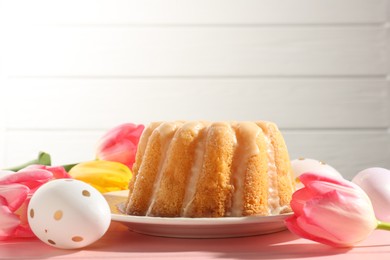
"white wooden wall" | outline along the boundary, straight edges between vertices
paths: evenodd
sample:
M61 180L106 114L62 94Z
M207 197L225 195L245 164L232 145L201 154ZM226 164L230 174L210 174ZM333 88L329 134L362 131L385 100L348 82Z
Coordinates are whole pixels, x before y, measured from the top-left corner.
M51 153L55 164L69 163L93 159L96 141L106 130L123 122L146 123L157 120L194 119L221 120L270 120L278 123L285 137L292 158L304 157L321 159L334 166L347 178L352 178L358 171L371 166L390 167L390 73L389 0L128 0L70 0L66 1L44 0L0 0L0 97L0 166L9 166L31 159L41 150Z

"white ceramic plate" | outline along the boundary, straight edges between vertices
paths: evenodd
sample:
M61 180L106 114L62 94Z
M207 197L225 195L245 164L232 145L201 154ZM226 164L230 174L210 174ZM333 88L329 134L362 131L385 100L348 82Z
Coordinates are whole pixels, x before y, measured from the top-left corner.
M110 206L112 213L112 220L119 222L129 227L129 229L135 232L150 235L168 237L191 238L211 238L240 237L267 234L281 231L286 229L284 222L286 218L292 215L292 213L273 216L228 217L222 218L168 218L156 217L134 216L123 214L120 209L127 197L127 191L122 191L118 192L112 192L104 194Z

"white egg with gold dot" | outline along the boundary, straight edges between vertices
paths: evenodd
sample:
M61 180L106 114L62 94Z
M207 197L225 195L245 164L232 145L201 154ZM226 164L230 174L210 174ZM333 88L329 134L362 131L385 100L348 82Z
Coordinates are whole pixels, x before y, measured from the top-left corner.
M35 235L41 240L47 244L56 247L66 249L71 249L84 247L91 244L101 238L108 229L111 219L111 212L108 204L100 192L88 184L84 182L72 179L57 179L49 182L43 185L33 194L28 207L28 221L31 228Z
M303 174L304 173L308 173L308 172L317 174L323 176L334 178L343 178L341 174L334 168L326 163L325 162L314 159L306 158L298 158L300 159L295 159L291 161L292 170L293 170L295 178L296 178L296 185L297 189L301 188L304 186L298 181L299 176Z
M377 167L373 167L364 170L358 173L351 181L356 184L362 188L366 192L370 199L372 203L376 216L378 220L383 221L390 222L390 170L383 168Z

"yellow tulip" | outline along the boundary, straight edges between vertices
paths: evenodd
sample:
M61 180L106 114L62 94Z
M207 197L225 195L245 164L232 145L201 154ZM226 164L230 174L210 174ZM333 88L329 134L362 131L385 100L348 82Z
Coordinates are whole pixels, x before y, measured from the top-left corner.
M91 161L80 163L73 167L68 173L74 178L85 182L91 185L102 193L113 191L124 190L128 189L128 185L131 178L132 174L131 170L125 165L117 162L99 160Z

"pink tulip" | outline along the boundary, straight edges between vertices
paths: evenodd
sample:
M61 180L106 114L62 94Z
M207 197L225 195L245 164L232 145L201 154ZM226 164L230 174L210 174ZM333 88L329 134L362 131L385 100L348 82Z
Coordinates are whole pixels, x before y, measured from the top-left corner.
M134 162L138 144L141 135L144 129L144 125L136 125L131 123L127 123L118 126L108 131L101 139L97 149L97 159L102 160L118 162L128 166L131 169Z
M31 196L41 185L53 179L60 178L70 178L69 174L61 167L52 167L40 165L31 165L17 172L4 171L0 172L0 240L2 240L14 237L33 237L34 235L28 225L27 218L27 207Z
M363 190L353 183L343 179L335 178L331 178L310 173L306 173L300 176L300 181L304 184L304 188L296 191L293 195L291 204L294 214L286 220L286 225L290 231L302 237L328 245L338 247L349 247L365 239L374 229L378 228L378 222L375 217L374 211L370 200Z

